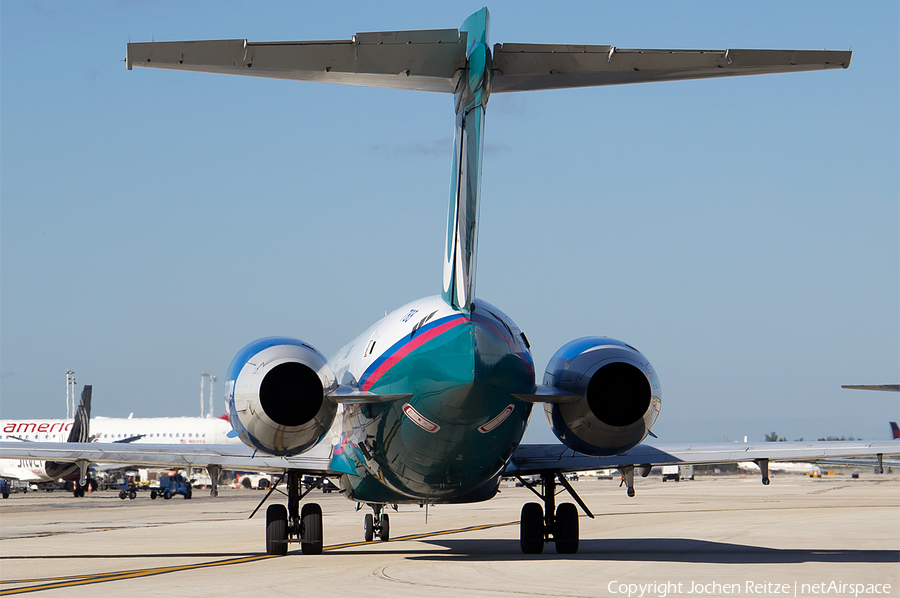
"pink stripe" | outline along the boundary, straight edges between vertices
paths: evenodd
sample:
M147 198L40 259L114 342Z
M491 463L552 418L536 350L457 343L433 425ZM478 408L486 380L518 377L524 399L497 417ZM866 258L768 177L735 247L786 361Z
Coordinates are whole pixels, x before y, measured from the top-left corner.
M413 338L411 341L399 349L374 372L363 385L362 389L368 391L372 385L392 367L411 352L430 340L452 328L470 320L463 318L458 318Z

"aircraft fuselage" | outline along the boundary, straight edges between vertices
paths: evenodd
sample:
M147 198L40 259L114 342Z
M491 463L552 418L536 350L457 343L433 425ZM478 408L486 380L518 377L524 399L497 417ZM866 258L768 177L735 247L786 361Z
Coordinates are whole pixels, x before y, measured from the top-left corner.
M534 387L534 365L525 337L508 317L492 305L477 299L469 315L448 306L439 296L411 302L388 315L340 351L332 362L340 384L355 383L362 389L381 394L410 394L409 400L344 406L341 442L335 447L332 468L344 472L341 483L355 501L380 503L423 502L471 502L489 499L496 493L499 476L523 435L532 405L514 397L514 393L530 393Z

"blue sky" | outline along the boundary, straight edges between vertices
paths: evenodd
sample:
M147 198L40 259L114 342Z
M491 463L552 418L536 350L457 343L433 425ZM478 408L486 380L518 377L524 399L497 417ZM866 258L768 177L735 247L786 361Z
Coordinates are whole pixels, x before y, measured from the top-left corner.
M0 418L63 417L66 368L94 387L94 414L112 416L198 415L200 371L217 374L216 413L222 413L222 378L232 357L246 343L269 334L299 337L330 355L386 312L416 298L439 293L453 126L452 101L445 95L124 68L126 42L247 37L250 41L345 39L360 31L457 28L479 3L314 3L117 2L5 2L0 5ZM528 335L540 372L555 350L574 337L608 334L637 346L653 363L664 387L662 413L655 431L663 441L759 439L772 430L791 439L836 435L887 438L887 421L900 418L897 395L841 390L841 383L896 383L900 378L900 88L897 2L789 4L653 3L572 3L550 10L545 3L491 3L491 42L595 43L634 48L854 48L852 67L842 71L496 95L488 105L476 294L507 312ZM544 441L550 435L542 414L535 410L528 438Z

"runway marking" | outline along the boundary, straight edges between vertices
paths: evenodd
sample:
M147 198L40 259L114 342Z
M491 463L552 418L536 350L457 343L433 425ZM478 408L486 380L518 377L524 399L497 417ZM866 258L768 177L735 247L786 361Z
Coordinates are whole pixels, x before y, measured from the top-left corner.
M112 581L124 580L197 569L247 563L277 557L274 555L254 555L243 557L184 565L179 565L94 574L38 579L0 580L0 584L39 584L25 587L0 590L0 596L4 596L70 587L88 585ZM479 525L433 532L403 536L392 539L388 542L400 542L458 533L476 531L506 526L519 525L518 521L492 524ZM322 551L331 551L367 545L382 545L386 543L377 540L369 542L353 542L324 547Z

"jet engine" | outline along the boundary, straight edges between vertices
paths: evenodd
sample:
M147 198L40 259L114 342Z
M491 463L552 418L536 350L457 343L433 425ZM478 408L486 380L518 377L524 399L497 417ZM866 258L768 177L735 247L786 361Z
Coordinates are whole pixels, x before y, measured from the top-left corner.
M257 340L244 347L235 357L229 367L226 382L226 403L231 425L245 444L273 455L286 456L299 454L315 446L328 431L336 415L337 404L326 398L326 394L337 387L336 378L325 357L311 346L299 340L280 337L271 337Z
M597 456L608 456L623 453L640 443L650 431L658 416L661 403L661 389L656 373L647 359L637 350L623 342L604 337L585 337L568 343L558 350L547 366L543 383L578 399L545 404L545 409L552 431L567 446L582 453Z

